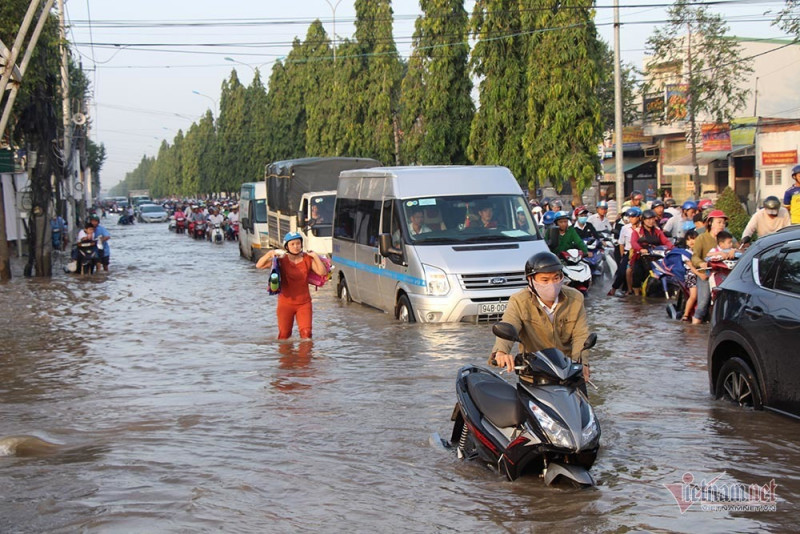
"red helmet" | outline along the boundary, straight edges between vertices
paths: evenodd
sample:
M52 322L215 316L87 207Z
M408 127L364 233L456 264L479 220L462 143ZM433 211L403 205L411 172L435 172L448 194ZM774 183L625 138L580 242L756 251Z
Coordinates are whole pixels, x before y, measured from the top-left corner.
M703 210L705 209L713 206L713 202L709 199L702 199L698 201L697 205L698 209L702 211Z
M728 219L727 215L721 210L717 209L716 209L709 212L705 220L709 220L713 218L721 218Z
M582 213L587 213L589 212L588 208L584 205L581 205L574 209L574 216L576 217L580 215Z

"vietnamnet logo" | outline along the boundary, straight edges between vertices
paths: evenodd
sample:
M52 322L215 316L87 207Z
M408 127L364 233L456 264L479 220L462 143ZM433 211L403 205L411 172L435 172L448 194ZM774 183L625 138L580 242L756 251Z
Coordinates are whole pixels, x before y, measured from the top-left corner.
M664 484L675 500L682 515L694 505L699 504L702 511L760 512L777 510L776 483L774 479L763 485L757 484L745 484L737 482L726 484L720 482L725 473L718 475L709 481L703 480L695 484L695 476L688 472L683 475L681 483Z

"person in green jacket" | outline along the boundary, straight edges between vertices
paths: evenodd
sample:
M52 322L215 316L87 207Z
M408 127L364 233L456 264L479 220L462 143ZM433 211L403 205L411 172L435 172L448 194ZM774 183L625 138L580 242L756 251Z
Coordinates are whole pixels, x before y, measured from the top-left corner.
M573 227L569 224L569 213L565 211L558 211L555 217L555 227L551 229L548 241L548 245L551 251L557 255L565 251L573 248L581 250L585 256L592 256L584 242Z

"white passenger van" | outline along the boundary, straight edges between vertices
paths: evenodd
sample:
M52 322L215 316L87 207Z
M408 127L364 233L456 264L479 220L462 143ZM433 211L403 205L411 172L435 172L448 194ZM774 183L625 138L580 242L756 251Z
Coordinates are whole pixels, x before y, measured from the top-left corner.
M266 182L257 182L243 183L240 190L239 211L240 222L239 237L239 245L240 255L248 259L255 261L269 249L266 200Z
M439 167L391 167L343 171L340 175L333 224L333 258L338 297L345 301L353 300L391 313L403 322L485 322L499 320L511 294L526 286L523 267L530 256L547 248L538 231L516 179L507 168L494 166L443 166Z

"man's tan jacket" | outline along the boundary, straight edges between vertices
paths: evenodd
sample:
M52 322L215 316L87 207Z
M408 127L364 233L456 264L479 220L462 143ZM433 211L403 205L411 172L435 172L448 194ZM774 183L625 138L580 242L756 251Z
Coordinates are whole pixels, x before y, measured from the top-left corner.
M554 347L559 349L574 360L586 364L588 363L588 350L581 357L581 350L589 334L586 312L584 306L584 297L578 290L568 287L562 287L552 323L534 294L527 288L519 291L511 296L501 321L509 323L517 329L524 348L519 351L534 351ZM497 338L491 353L499 351L511 354L513 342Z

